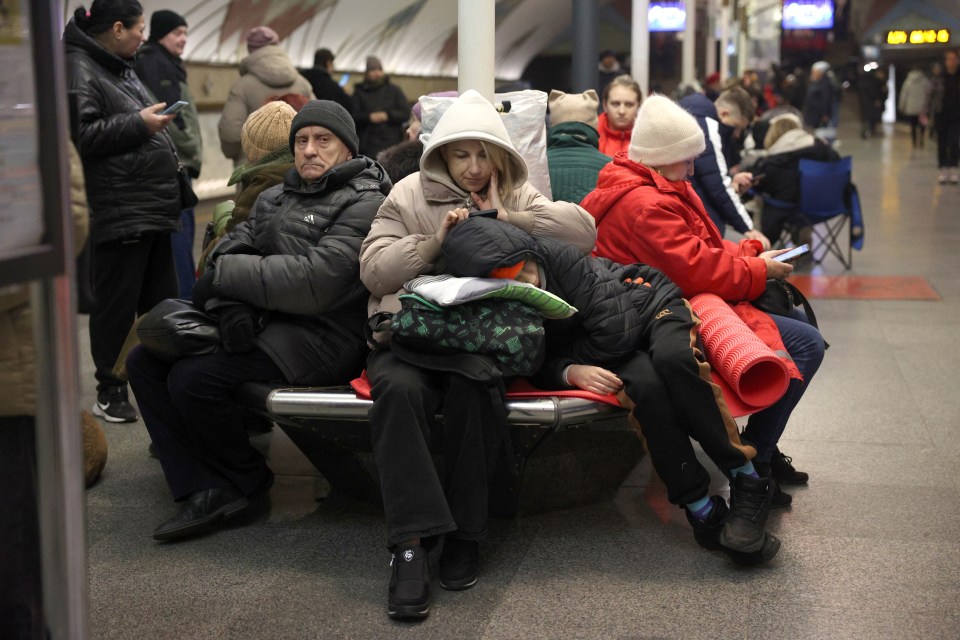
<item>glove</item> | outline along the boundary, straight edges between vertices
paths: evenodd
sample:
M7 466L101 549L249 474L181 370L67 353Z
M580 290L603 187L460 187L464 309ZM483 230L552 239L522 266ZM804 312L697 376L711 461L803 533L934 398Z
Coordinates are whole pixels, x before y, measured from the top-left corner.
M254 349L258 322L258 312L252 307L244 303L238 302L234 304L226 305L218 309L220 338L222 344L227 352L233 354L246 353Z
M192 302L196 308L203 310L207 301L217 296L216 288L214 283L215 269L206 269L200 278L195 283L192 290Z

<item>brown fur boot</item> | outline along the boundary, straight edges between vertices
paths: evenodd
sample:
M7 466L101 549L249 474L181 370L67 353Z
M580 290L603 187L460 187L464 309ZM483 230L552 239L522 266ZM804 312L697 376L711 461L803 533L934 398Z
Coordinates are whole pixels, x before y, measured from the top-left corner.
M85 486L89 487L97 480L106 464L108 449L107 441L103 430L99 423L89 411L82 410L81 417L83 432L84 466Z

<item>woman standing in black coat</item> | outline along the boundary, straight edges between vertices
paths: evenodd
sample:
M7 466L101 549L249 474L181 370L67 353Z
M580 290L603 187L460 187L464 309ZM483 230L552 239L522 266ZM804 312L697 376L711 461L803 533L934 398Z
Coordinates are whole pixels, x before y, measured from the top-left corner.
M90 317L91 349L96 368L98 397L92 412L109 422L133 422L138 415L128 401L126 383L115 376L112 371L135 317L166 298L177 296L177 287L170 236L178 228L181 205L177 175L178 160L170 137L164 130L174 116L159 115L166 103L153 104L133 68L133 59L143 39L145 24L141 5L135 0L94 0L89 12L82 6L77 9L64 34L72 138L80 152L84 167L90 211L90 241L95 300Z

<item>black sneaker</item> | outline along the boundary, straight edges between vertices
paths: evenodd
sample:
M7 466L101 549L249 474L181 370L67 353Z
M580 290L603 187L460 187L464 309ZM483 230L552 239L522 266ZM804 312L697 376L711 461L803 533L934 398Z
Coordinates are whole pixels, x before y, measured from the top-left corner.
M468 589L477 583L480 565L479 541L458 539L448 535L445 539L439 562L439 578L441 586L445 589L454 591Z
M770 504L770 508L785 508L791 506L793 496L783 491L778 480L774 478L771 468L771 464L767 464L754 461L754 466L758 474L763 477L769 479L774 488Z
M430 589L429 564L427 553L420 545L404 545L397 548L393 553L391 561L392 571L388 594L388 615L392 618L426 618L429 613Z
M737 475L731 480L730 513L720 535L720 542L725 548L740 552L750 553L762 550L767 536L764 528L769 512L771 498L774 492L774 483L767 478L756 478L742 473Z
M711 496L713 507L708 518L704 520L700 520L694 517L685 509L686 516L694 532L694 537L698 544L707 550L721 550L736 563L745 566L756 566L773 558L779 550L781 541L771 534L767 533L763 544L759 550L752 552L744 552L724 547L720 541L720 535L729 513L728 504L719 496Z
M693 529L695 541L701 546L709 550L718 550L722 548L720 541L720 534L729 512L728 506L723 498L719 496L710 496L712 507L711 512L706 520L701 520L693 516L688 509L684 509L687 519Z
M772 473L772 477L781 485L804 485L808 483L809 477L808 473L796 470L792 463L792 458L782 453L779 449L775 449L770 461L770 468Z
M92 409L93 414L109 422L118 423L136 422L139 418L137 412L129 402L126 386L109 387L98 393L97 400Z

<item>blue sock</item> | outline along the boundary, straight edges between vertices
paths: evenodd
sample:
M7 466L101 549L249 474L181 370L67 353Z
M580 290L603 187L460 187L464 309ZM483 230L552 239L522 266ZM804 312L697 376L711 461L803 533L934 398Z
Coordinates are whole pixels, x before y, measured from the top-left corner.
M693 517L701 521L703 521L707 519L712 510L712 502L709 496L706 495L700 499L685 505L687 509Z
M753 461L749 461L741 467L733 468L730 473L732 478L741 473L748 475L754 478L759 478L759 475L756 471L752 462Z

